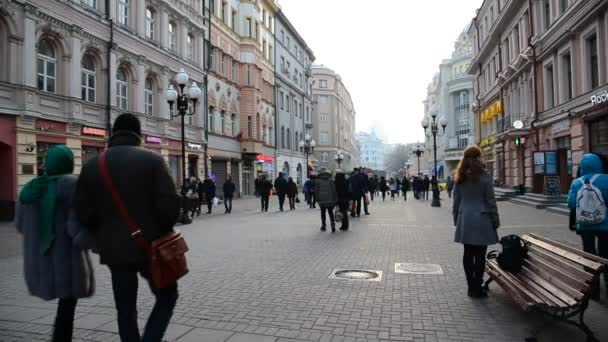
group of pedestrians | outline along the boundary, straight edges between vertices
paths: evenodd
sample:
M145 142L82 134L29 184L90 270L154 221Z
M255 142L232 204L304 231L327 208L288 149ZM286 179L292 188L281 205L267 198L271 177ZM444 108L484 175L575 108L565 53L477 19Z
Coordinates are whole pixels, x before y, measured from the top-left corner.
M180 208L175 184L161 155L141 148L141 127L138 118L130 114L122 114L115 120L107 151L84 165L79 177L74 176L74 154L64 144L50 148L44 160L45 174L26 183L19 196L16 225L24 240L24 269L26 283L30 293L45 300L59 299L52 337L53 341L71 341L75 311L79 299L93 296L95 285L93 268L89 253L90 249L99 254L101 264L107 265L110 270L120 337L123 342L143 341L148 342L161 341L169 324L178 296L177 282L159 289L151 283L151 268L147 254L136 241L125 218L125 211L140 230L135 232L151 243L173 232ZM137 309L138 273L148 282L156 300L142 336L139 331ZM113 183L112 189L106 186L108 179Z

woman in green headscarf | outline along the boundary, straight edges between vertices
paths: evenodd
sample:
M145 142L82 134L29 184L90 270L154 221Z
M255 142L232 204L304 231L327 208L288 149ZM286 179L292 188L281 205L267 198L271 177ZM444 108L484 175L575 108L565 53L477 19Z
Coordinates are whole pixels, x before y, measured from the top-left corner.
M74 314L78 298L90 297L94 290L94 280L93 269L87 249L90 243L86 231L75 218L73 198L76 189L77 179L72 173L74 168L74 156L71 150L62 144L49 149L45 158L45 174L33 179L24 186L19 197L16 227L24 236L24 270L26 283L31 294L46 300L59 299L53 337L53 341L71 341L72 337Z

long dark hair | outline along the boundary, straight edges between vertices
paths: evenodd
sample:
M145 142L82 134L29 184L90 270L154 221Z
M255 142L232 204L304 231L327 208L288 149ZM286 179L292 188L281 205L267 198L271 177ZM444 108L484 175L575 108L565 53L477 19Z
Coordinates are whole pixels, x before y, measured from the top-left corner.
M460 162L455 173L455 184L461 184L468 179L475 181L479 180L480 176L484 173L485 169L485 165L481 162L481 156L482 152L477 146L472 146L465 149L463 158Z

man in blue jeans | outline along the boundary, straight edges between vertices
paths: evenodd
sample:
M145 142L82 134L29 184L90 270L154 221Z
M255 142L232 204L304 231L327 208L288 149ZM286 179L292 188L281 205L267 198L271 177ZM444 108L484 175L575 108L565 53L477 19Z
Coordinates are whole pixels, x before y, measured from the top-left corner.
M101 173L98 159L94 158L84 166L80 175L76 195L76 213L79 220L83 225L92 231L99 254L101 263L107 265L110 269L118 318L119 334L123 342L141 341L146 342L160 342L170 321L178 296L177 283L159 290L150 285L156 301L141 338L137 318L138 273L150 281L149 259L132 236L127 224L105 184ZM169 173L165 162L161 155L140 148L141 140L140 121L132 114L122 114L115 121L105 157L108 171L113 184L124 205L146 241L151 242L173 231L179 211L179 203L175 185Z

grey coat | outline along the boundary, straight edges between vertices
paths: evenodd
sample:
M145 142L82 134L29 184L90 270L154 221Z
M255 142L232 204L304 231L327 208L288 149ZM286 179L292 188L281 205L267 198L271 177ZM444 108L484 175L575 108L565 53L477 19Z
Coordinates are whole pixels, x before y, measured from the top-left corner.
M328 208L334 206L337 202L337 196L336 187L331 175L332 174L326 173L321 173L315 180L315 189L314 193L316 197L316 202L320 205L318 206Z
M466 244L482 246L494 244L498 242L498 235L496 230L500 227L500 222L494 192L492 176L485 174L476 182L471 180L467 180L461 184L455 184L454 190L453 215L454 225L456 226L455 237L455 242Z
M57 187L57 197L55 221L55 239L52 246L45 256L41 254L38 219L39 209L39 204L18 204L16 226L18 231L23 234L24 272L26 284L31 294L45 300L52 300L58 298L80 298L93 296L94 290L94 272L89 255L85 248L90 247L90 237L76 219L73 203L77 179L73 174L59 177Z

